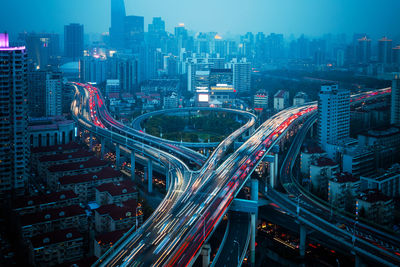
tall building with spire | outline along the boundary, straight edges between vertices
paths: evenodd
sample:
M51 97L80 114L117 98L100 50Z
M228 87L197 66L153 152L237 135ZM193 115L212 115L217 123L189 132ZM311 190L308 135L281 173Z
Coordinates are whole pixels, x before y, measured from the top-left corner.
M126 14L124 0L111 0L111 26L109 31L110 33L110 38L111 46L115 48L123 48L124 46L125 30L125 20Z
M25 188L28 176L28 165L29 149L27 129L27 113L28 107L27 100L27 56L25 47L9 47L8 34L4 33L0 33L0 198L5 197L9 192L22 193Z

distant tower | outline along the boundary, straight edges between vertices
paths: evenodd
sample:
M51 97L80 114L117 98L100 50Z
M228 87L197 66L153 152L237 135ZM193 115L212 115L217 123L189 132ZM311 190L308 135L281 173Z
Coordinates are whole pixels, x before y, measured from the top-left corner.
M396 75L392 82L391 102L391 124L400 125L400 76L398 75Z
M384 37L378 41L378 60L380 63L389 64L392 62L392 40L391 40L386 37Z
M29 148L27 130L27 111L28 107L27 98L27 56L25 47L9 47L8 35L4 33L0 33L0 96L0 133L0 198L4 197L8 193L12 191L18 194L24 192L28 176L28 168Z
M126 14L124 0L111 0L111 26L109 31L110 33L110 38L111 46L114 48L122 48L124 47L125 21Z
M67 25L64 26L64 44L65 56L75 61L77 61L83 56L84 36L84 29L83 25L74 23Z
M318 131L319 143L322 148L326 150L326 144L336 144L340 140L349 137L350 125L350 94L348 90L339 90L337 85L322 86L319 94L318 107Z
M363 36L365 37L358 39L358 41L356 53L357 59L357 63L368 63L371 57L371 39L367 38L367 36Z

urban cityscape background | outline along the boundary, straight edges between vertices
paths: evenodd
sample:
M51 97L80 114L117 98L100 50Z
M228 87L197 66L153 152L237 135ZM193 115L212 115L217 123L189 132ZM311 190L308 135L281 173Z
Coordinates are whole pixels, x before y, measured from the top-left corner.
M0 15L0 266L287 266L400 266L400 29L400 2L348 1L203 1L195 4L188 1L42 1L5 1Z

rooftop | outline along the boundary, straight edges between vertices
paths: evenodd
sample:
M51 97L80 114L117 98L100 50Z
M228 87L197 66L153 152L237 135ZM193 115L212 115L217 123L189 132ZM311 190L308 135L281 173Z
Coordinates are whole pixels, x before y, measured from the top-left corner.
M71 229L60 230L36 236L31 238L30 240L33 246L33 248L37 248L49 245L81 238L83 239L83 235L78 231L74 228L69 228Z
M69 206L61 208L51 209L33 214L29 214L23 215L20 217L21 225L23 226L27 226L43 222L57 220L62 218L73 217L73 216L86 215L85 210L78 205L71 205L73 206Z
M75 152L62 154L52 155L46 155L39 158L39 161L42 162L48 162L63 161L69 159L77 159L82 158L93 157L94 153L89 151L84 150L80 150Z
M368 190L361 192L358 198L358 199L371 203L382 202L386 202L391 200L391 198L382 194L381 192L375 189L368 189Z
M316 159L312 165L320 167L335 166L338 164L329 158L325 157L318 157L320 158Z
M16 209L32 206L33 206L60 201L76 198L79 197L71 190L67 190L69 191L64 191L56 192L48 194L29 197L26 197L18 198L14 201L13 202L13 208Z
M42 147L36 147L31 149L31 152L34 153L39 153L60 152L72 150L77 150L82 148L82 146L74 142L70 142L72 143L58 145Z
M110 167L106 167L104 168L98 172L93 172L84 174L80 174L71 176L64 176L60 178L59 179L59 183L62 185L71 184L84 183L89 182L93 180L100 180L114 178L122 177L122 173Z
M122 206L121 206L114 204L110 204L104 205L95 210L101 215L108 215L114 220L118 220L133 217L137 216L136 215L137 200L131 200L129 201L123 202Z
M348 182L352 183L360 181L360 179L355 177L351 174L346 172L345 173L341 172L342 173L336 173L335 177L331 180L338 183L348 183Z
M97 190L101 192L107 192L112 196L117 196L125 194L129 194L137 192L137 191L134 184L131 180L125 180L118 183L106 183L96 187Z
M97 242L101 245L103 244L107 245L111 245L116 243L123 235L125 233L129 230L127 229L120 229L122 230L118 230L101 234L97 235L95 238Z
M312 145L314 146L309 146L305 147L304 152L304 153L313 154L321 154L326 152L319 147L320 146Z
M400 129L399 127L395 127L391 126L393 127L387 127L374 129L370 130L365 133L359 135L362 135L370 137L377 137L375 138L384 137L389 137L395 135L399 135L400 133Z
M274 96L274 98L284 98L285 94L288 94L288 92L283 90L279 90Z
M77 162L62 164L49 166L48 169L51 172L58 172L73 171L77 170L84 169L106 166L108 165L108 163L95 157L93 157L88 160L83 162Z

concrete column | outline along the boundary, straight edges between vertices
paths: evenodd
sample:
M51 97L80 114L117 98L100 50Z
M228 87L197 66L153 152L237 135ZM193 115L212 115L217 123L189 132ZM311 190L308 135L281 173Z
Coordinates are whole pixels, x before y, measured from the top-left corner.
M151 159L148 159L147 166L147 171L148 187L148 193L152 193L152 163Z
M274 156L274 168L275 166L274 171L274 178L276 182L278 175L278 153L275 153Z
M131 152L131 178L134 182L135 178L135 154L133 150Z
M105 138L101 137L101 159L103 159L105 154Z
M256 223L256 214L252 213L251 214L251 232L250 249L250 258L251 266L255 266L255 243Z
M89 142L89 147L91 151L93 148L93 137L92 133L90 133Z
M357 254L355 256L355 267L361 267L365 266L363 262L361 257Z
M116 163L116 168L119 169L121 164L120 163L120 147L117 143L116 145L116 161L115 165Z
M211 248L210 244L204 244L201 250L202 260L202 266L204 267L208 267L210 264L210 258Z
M170 171L168 167L168 170L166 172L166 179L165 177L166 181L166 190L168 190L170 185Z
M270 155L266 155L268 156L265 156L265 160L269 163L270 177L270 184L271 188L275 188L276 183L275 168L276 168L275 161L275 156Z
M299 248L300 256L303 257L305 256L306 238L306 227L302 224L300 224L300 241Z
M253 213L251 213L251 234L250 247L250 251L251 255L250 256L251 266L255 266L255 249L256 225L256 218L257 214ZM256 179L251 179L251 200L256 201L258 201L258 180Z

